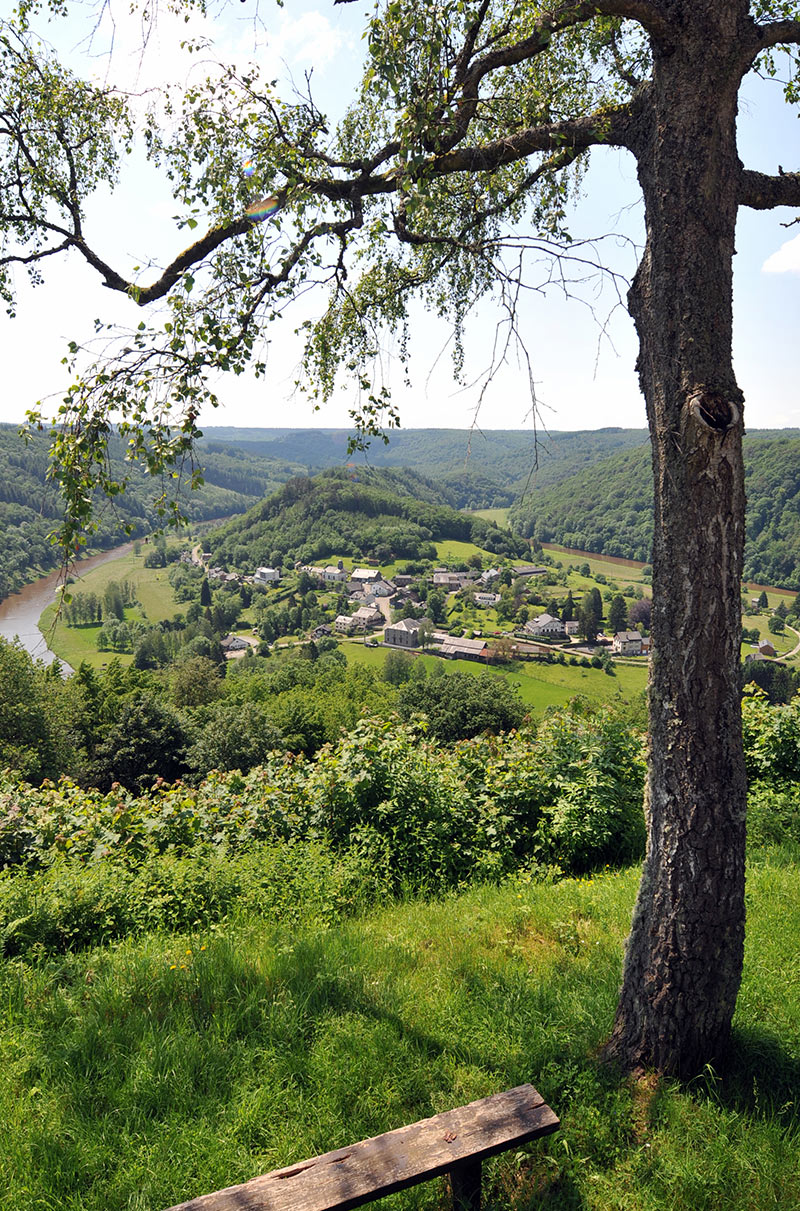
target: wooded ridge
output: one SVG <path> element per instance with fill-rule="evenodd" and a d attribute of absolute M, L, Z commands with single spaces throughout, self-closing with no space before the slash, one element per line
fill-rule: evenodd
<path fill-rule="evenodd" d="M 63 511 L 63 504 L 55 486 L 48 482 L 49 437 L 44 433 L 21 438 L 17 426 L 0 424 L 0 600 L 40 574 L 57 567 L 63 555 L 48 539 Z M 195 492 L 188 491 L 191 469 L 186 467 L 182 506 L 187 517 L 196 521 L 216 518 L 242 511 L 302 468 L 294 464 L 278 461 L 231 446 L 205 442 L 202 451 L 203 485 Z M 98 501 L 96 512 L 98 528 L 90 543 L 100 550 L 122 543 L 126 538 L 143 536 L 158 526 L 159 520 L 152 503 L 160 487 L 140 469 L 123 463 L 124 447 L 118 439 L 112 442 L 110 453 L 116 475 L 130 474 L 129 487 L 112 502 Z M 167 492 L 176 492 L 175 480 L 166 484 Z"/>
<path fill-rule="evenodd" d="M 652 490 L 648 443 L 643 430 L 610 429 L 534 436 L 526 431 L 409 430 L 393 433 L 388 447 L 378 443 L 346 465 L 348 432 L 341 430 L 236 429 L 211 427 L 197 451 L 205 482 L 198 492 L 184 491 L 182 506 L 191 521 L 243 513 L 292 478 L 338 467 L 343 480 L 358 486 L 343 511 L 349 514 L 366 486 L 376 487 L 378 471 L 386 474 L 381 484 L 391 494 L 454 509 L 513 506 L 510 522 L 517 534 L 578 549 L 649 561 L 652 541 Z M 800 438 L 795 431 L 756 431 L 745 440 L 748 505 L 745 578 L 759 582 L 800 589 Z M 60 555 L 47 539 L 62 511 L 56 488 L 47 485 L 48 441 L 43 433 L 23 442 L 15 426 L 0 424 L 0 599 L 57 565 Z M 93 545 L 103 550 L 124 540 L 127 525 L 134 537 L 149 533 L 159 521 L 152 509 L 154 483 L 134 468 L 128 488 L 101 512 Z M 388 549 L 397 544 L 400 513 L 410 522 L 409 506 L 389 508 L 383 520 L 393 531 L 380 542 L 373 531 L 378 522 L 372 502 L 368 530 L 357 538 L 349 528 L 350 546 Z M 293 548 L 309 546 L 308 558 L 322 558 L 309 552 L 327 530 L 317 515 L 313 534 L 301 534 L 299 515 L 291 519 Z M 433 523 L 439 538 L 466 534 L 476 522 L 444 522 L 443 516 Z M 211 545 L 220 558 L 233 559 L 233 533 L 241 530 L 236 522 Z M 326 519 L 330 551 L 345 552 L 341 541 L 343 519 Z M 263 562 L 282 544 L 265 538 L 272 528 L 261 526 Z M 256 522 L 250 518 L 237 545 L 249 548 Z M 118 440 L 111 451 L 119 475 L 123 474 L 123 446 Z M 409 532 L 402 557 L 427 536 Z M 252 563 L 252 551 L 239 551 L 240 558 Z M 431 517 L 413 522 L 430 530 Z"/>
<path fill-rule="evenodd" d="M 448 540 L 471 542 L 498 555 L 523 556 L 529 544 L 509 531 L 477 517 L 461 513 L 446 504 L 436 484 L 413 471 L 367 468 L 327 470 L 314 478 L 294 478 L 242 517 L 234 518 L 207 539 L 213 559 L 224 566 L 252 569 L 260 565 L 299 561 L 308 563 L 343 554 L 389 562 L 395 558 L 426 559 L 436 558 L 435 541 Z"/>
<path fill-rule="evenodd" d="M 532 487 L 514 506 L 509 518 L 515 530 L 540 542 L 553 542 L 573 548 L 646 561 L 650 561 L 653 529 L 653 494 L 649 447 L 643 445 L 598 461 L 553 485 Z M 800 588 L 800 437 L 791 432 L 756 434 L 744 438 L 745 477 L 747 501 L 744 579 L 794 589 Z"/>

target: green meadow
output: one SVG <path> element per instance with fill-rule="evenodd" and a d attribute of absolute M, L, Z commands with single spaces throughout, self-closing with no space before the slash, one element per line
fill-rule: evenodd
<path fill-rule="evenodd" d="M 125 620 L 145 620 L 152 623 L 171 618 L 179 611 L 168 577 L 169 568 L 146 568 L 143 561 L 149 547 L 142 542 L 140 554 L 130 553 L 93 569 L 69 585 L 69 593 L 92 592 L 101 597 L 110 582 L 132 581 L 135 585 L 139 607 L 125 608 Z M 51 605 L 44 612 L 40 620 L 40 629 L 48 636 L 48 645 L 57 656 L 74 668 L 84 661 L 96 669 L 106 665 L 112 656 L 124 666 L 131 664 L 131 654 L 102 652 L 97 651 L 97 636 L 101 628 L 100 624 L 68 627 L 58 615 L 56 605 Z"/>
<path fill-rule="evenodd" d="M 519 874 L 499 886 L 473 886 L 436 900 L 415 899 L 332 920 L 310 882 L 300 916 L 290 924 L 234 912 L 217 925 L 182 933 L 154 932 L 74 953 L 5 958 L 0 966 L 0 1115 L 0 1207 L 9 1211 L 153 1211 L 521 1083 L 532 1082 L 562 1119 L 559 1133 L 486 1165 L 484 1211 L 797 1211 L 800 1188 L 800 906 L 797 855 L 766 850 L 749 866 L 749 922 L 744 973 L 731 1052 L 691 1082 L 621 1078 L 598 1061 L 598 1051 L 611 1023 L 638 872 L 631 868 L 548 885 Z M 395 1211 L 444 1211 L 451 1204 L 439 1179 L 379 1204 Z"/>
<path fill-rule="evenodd" d="M 589 565 L 590 577 L 579 577 L 576 587 L 589 587 L 593 579 L 599 574 L 623 586 L 630 584 L 649 585 L 649 581 L 643 576 L 643 570 L 647 565 L 634 561 L 611 558 L 587 552 L 570 550 L 553 544 L 543 544 L 543 548 L 557 561 L 567 568 L 570 564 Z"/>
<path fill-rule="evenodd" d="M 523 702 L 535 713 L 552 706 L 564 706 L 578 694 L 593 702 L 632 702 L 642 694 L 647 685 L 647 669 L 645 664 L 614 664 L 615 673 L 611 676 L 601 669 L 530 661 L 503 667 L 490 666 L 491 675 L 506 677 L 518 686 Z M 389 648 L 382 645 L 372 646 L 357 640 L 348 640 L 341 645 L 349 663 L 363 663 L 381 671 Z M 413 658 L 422 662 L 429 672 L 436 667 L 466 672 L 479 677 L 485 670 L 478 662 L 467 660 L 447 660 L 423 653 L 416 653 Z"/>
<path fill-rule="evenodd" d="M 508 527 L 508 518 L 510 511 L 510 507 L 497 507 L 471 511 L 476 516 L 502 527 Z"/>

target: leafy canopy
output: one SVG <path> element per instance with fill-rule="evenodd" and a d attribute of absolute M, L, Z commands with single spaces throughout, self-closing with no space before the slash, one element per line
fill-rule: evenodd
<path fill-rule="evenodd" d="M 319 108 L 308 85 L 287 100 L 258 70 L 229 63 L 192 73 L 189 85 L 163 86 L 143 109 L 142 100 L 90 82 L 37 39 L 33 29 L 48 8 L 56 25 L 76 10 L 64 0 L 23 0 L 13 16 L 0 24 L 0 292 L 13 312 L 15 271 L 24 268 L 37 280 L 49 258 L 72 250 L 87 261 L 110 289 L 128 296 L 147 316 L 125 333 L 98 321 L 106 345 L 99 359 L 75 342 L 70 346 L 74 379 L 58 411 L 52 471 L 66 496 L 61 541 L 72 546 L 91 523 L 92 490 L 118 495 L 126 481 L 111 471 L 104 452 L 113 423 L 152 476 L 168 475 L 159 504 L 164 515 L 176 514 L 168 474 L 191 453 L 201 407 L 217 403 L 212 383 L 217 371 L 266 373 L 264 334 L 291 301 L 315 286 L 327 289 L 328 303 L 318 321 L 304 323 L 303 381 L 320 400 L 329 397 L 340 373 L 354 386 L 359 441 L 399 422 L 381 371 L 386 335 L 399 335 L 400 358 L 407 362 L 411 297 L 452 324 L 456 375 L 463 369 L 463 321 L 479 299 L 493 296 L 500 316 L 489 375 L 513 350 L 528 358 L 516 323 L 520 290 L 554 279 L 568 289 L 596 254 L 571 244 L 565 221 L 593 145 L 632 146 L 655 43 L 663 53 L 677 36 L 669 5 L 650 0 L 596 0 L 563 5 L 502 0 L 384 0 L 365 22 L 365 71 L 350 106 L 337 125 Z M 109 263 L 85 231 L 86 204 L 99 187 L 116 185 L 121 161 L 136 148 L 169 184 L 185 230 L 207 229 L 159 271 Z M 787 98 L 797 100 L 797 5 L 754 0 L 753 67 L 777 75 L 788 70 Z M 272 217 L 248 215 L 248 206 L 261 197 Z M 145 35 L 159 14 L 141 10 Z M 544 256 L 547 266 L 535 276 L 532 265 Z"/>

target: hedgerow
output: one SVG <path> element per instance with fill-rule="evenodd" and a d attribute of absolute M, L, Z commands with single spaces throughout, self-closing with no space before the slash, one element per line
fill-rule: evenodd
<path fill-rule="evenodd" d="M 196 788 L 179 782 L 137 795 L 116 784 L 108 793 L 83 789 L 66 779 L 36 789 L 7 777 L 0 782 L 0 924 L 6 952 L 37 945 L 49 950 L 71 949 L 150 927 L 183 928 L 245 908 L 261 912 L 339 914 L 386 895 L 412 891 L 438 892 L 474 879 L 496 879 L 524 866 L 576 873 L 610 862 L 627 862 L 644 850 L 642 741 L 608 711 L 589 712 L 578 705 L 549 717 L 536 728 L 444 746 L 426 738 L 423 724 L 364 718 L 337 744 L 324 746 L 312 759 L 277 752 L 254 771 L 214 773 Z"/>
<path fill-rule="evenodd" d="M 608 709 L 592 710 L 577 702 L 520 731 L 443 745 L 426 738 L 424 724 L 363 717 L 337 744 L 326 745 L 311 759 L 278 751 L 249 773 L 214 772 L 198 786 L 159 783 L 140 796 L 116 784 L 108 793 L 84 789 L 65 779 L 36 788 L 9 775 L 0 775 L 0 948 L 6 953 L 73 950 L 150 928 L 187 929 L 246 911 L 283 921 L 330 921 L 390 896 L 412 892 L 438 893 L 473 880 L 496 880 L 518 871 L 569 875 L 634 860 L 643 853 L 643 739 Z M 800 842 L 800 700 L 775 708 L 758 695 L 744 699 L 744 734 L 750 780 L 750 843 Z"/>

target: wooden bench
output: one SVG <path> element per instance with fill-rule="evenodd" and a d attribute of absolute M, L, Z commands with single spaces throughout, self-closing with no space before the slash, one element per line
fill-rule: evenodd
<path fill-rule="evenodd" d="M 556 1131 L 560 1120 L 531 1085 L 522 1085 L 387 1133 L 272 1172 L 238 1185 L 196 1198 L 173 1207 L 169 1211 L 345 1211 L 440 1175 L 449 1174 L 456 1211 L 480 1211 L 482 1160 Z"/>

